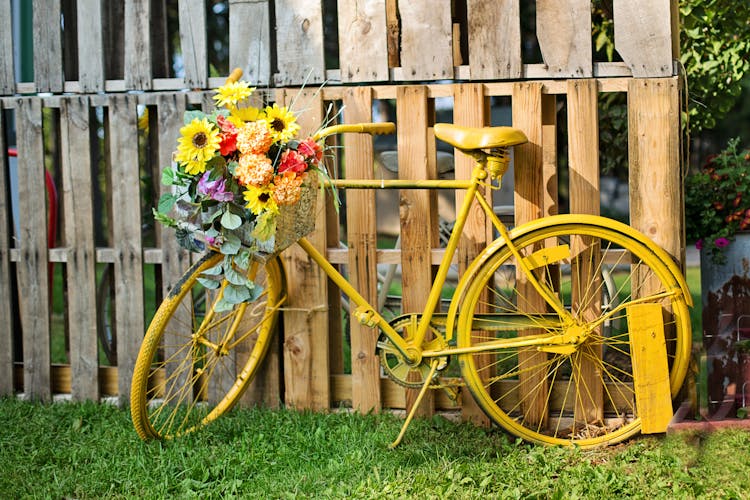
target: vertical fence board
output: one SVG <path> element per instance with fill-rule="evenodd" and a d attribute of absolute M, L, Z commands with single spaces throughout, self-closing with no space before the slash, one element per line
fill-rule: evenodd
<path fill-rule="evenodd" d="M 51 399 L 49 292 L 48 277 L 47 218 L 44 179 L 44 150 L 42 130 L 42 100 L 38 98 L 24 98 L 17 102 L 16 112 L 18 127 L 18 167 L 19 201 L 20 225 L 19 243 L 21 258 L 17 267 L 21 318 L 23 334 L 24 390 L 29 399 L 47 401 Z"/>
<path fill-rule="evenodd" d="M 346 204 L 349 256 L 349 279 L 353 286 L 372 304 L 377 304 L 377 280 L 372 278 L 377 276 L 377 235 L 375 201 L 375 193 L 371 190 L 348 190 Z M 380 384 L 380 365 L 375 350 L 378 334 L 376 329 L 358 323 L 350 313 L 352 384 L 352 404 L 354 409 L 365 413 L 372 410 L 378 411 L 381 405 Z M 373 163 L 373 137 L 359 134 L 352 134 L 345 137 L 347 177 L 369 179 L 374 178 Z M 372 121 L 372 89 L 367 87 L 349 88 L 345 93 L 343 101 L 346 119 L 348 123 L 367 122 Z"/>
<path fill-rule="evenodd" d="M 289 292 L 289 309 L 284 314 L 284 363 L 286 403 L 297 408 L 328 409 L 330 404 L 330 385 L 329 372 L 327 275 L 296 244 L 284 252 Z M 313 90 L 285 91 L 283 98 L 286 105 L 294 104 L 292 110 L 301 113 L 298 120 L 301 126 L 300 138 L 313 133 L 323 120 L 323 103 L 321 94 Z M 316 217 L 316 230 L 307 238 L 319 251 L 326 252 L 325 204 L 323 193 L 319 192 Z"/>
<path fill-rule="evenodd" d="M 515 224 L 519 225 L 541 217 L 544 211 L 544 187 L 542 146 L 543 132 L 543 106 L 542 86 L 539 82 L 514 84 L 512 99 L 513 126 L 524 131 L 530 142 L 515 147 L 514 163 L 515 215 Z M 531 395 L 521 407 L 527 421 L 543 423 L 545 419 L 544 396 L 547 392 L 546 373 L 528 371 L 519 375 L 520 393 Z M 522 275 L 517 273 L 517 284 L 522 296 L 528 297 L 524 304 L 532 310 L 537 310 L 544 305 L 544 301 Z M 536 366 L 544 363 L 545 353 L 519 353 L 519 364 L 526 363 L 530 366 Z M 530 330 L 524 334 L 538 333 Z"/>
<path fill-rule="evenodd" d="M 676 78 L 664 79 L 633 79 L 628 82 L 628 114 L 630 193 L 630 224 L 645 234 L 680 262 L 682 257 L 681 238 L 681 204 L 682 188 L 679 165 L 680 155 L 679 132 L 679 92 Z"/>
<path fill-rule="evenodd" d="M 564 77 L 579 78 L 593 76 L 593 70 L 591 24 L 591 0 L 541 0 L 537 2 L 536 13 L 537 36 L 542 55 L 551 77 L 559 78 Z"/>
<path fill-rule="evenodd" d="M 435 192 L 409 189 L 400 191 L 400 199 L 402 286 L 402 304 L 403 312 L 421 312 L 426 302 L 432 282 L 431 248 L 436 241 L 437 214 Z M 430 111 L 426 86 L 402 86 L 397 88 L 397 123 L 401 124 L 398 128 L 398 153 L 399 177 L 403 179 L 437 179 L 437 174 Z M 417 414 L 424 415 L 432 415 L 434 398 L 432 393 L 428 391 Z M 407 390 L 406 396 L 408 409 L 412 407 L 418 390 Z"/>
<path fill-rule="evenodd" d="M 120 398 L 124 403 L 129 396 L 133 370 L 144 332 L 143 260 L 141 242 L 141 216 L 140 203 L 133 202 L 140 199 L 140 180 L 138 155 L 133 153 L 133 145 L 138 143 L 137 126 L 136 97 L 132 95 L 110 96 L 109 116 L 110 154 L 112 185 L 112 215 L 111 219 L 115 257 L 114 269 L 115 273 L 116 329 L 118 333 L 117 345 L 118 385 Z"/>
<path fill-rule="evenodd" d="M 246 80 L 258 85 L 268 85 L 271 81 L 271 50 L 269 4 L 269 0 L 229 0 L 229 6 L 230 68 L 241 67 Z"/>
<path fill-rule="evenodd" d="M 387 29 L 386 19 L 385 0 L 339 0 L 338 5 L 339 45 L 339 56 L 342 82 L 384 81 L 389 79 L 388 62 Z"/>
<path fill-rule="evenodd" d="M 596 80 L 569 80 L 567 85 L 570 206 L 570 213 L 599 215 L 600 209 L 598 106 L 598 89 Z M 599 268 L 601 257 L 599 249 L 589 240 L 577 237 L 571 241 L 571 250 L 575 259 L 571 264 L 571 275 L 575 278 L 572 284 L 572 308 L 590 322 L 601 315 L 601 298 L 587 296 L 586 290 L 598 290 L 602 274 L 593 270 Z M 600 381 L 602 348 L 600 344 L 590 342 L 581 347 L 588 354 L 580 358 L 580 379 L 576 382 L 579 387 L 584 387 L 587 398 L 576 401 L 575 413 L 578 422 L 590 422 L 604 419 L 604 388 Z"/>
<path fill-rule="evenodd" d="M 14 60 L 13 45 L 12 26 L 11 1 L 0 2 L 0 94 L 6 95 L 15 93 L 15 81 Z"/>
<path fill-rule="evenodd" d="M 482 0 L 467 0 L 469 60 L 471 78 L 476 80 L 491 79 L 516 79 L 521 77 L 523 69 L 521 50 L 520 9 L 519 0 L 500 0 L 493 2 L 489 2 Z"/>
<path fill-rule="evenodd" d="M 76 286 L 69 286 L 67 291 L 68 313 L 70 327 L 70 352 L 72 395 L 74 400 L 98 399 L 98 361 L 96 285 L 95 247 L 93 229 L 94 225 L 91 169 L 91 155 L 81 153 L 90 151 L 89 107 L 88 98 L 80 96 L 61 100 L 61 120 L 63 197 L 65 232 L 65 240 L 68 251 L 66 271 L 67 282 Z"/>
<path fill-rule="evenodd" d="M 152 86 L 150 18 L 150 0 L 125 0 L 124 19 L 124 75 L 126 88 L 138 90 L 150 90 Z"/>
<path fill-rule="evenodd" d="M 323 27 L 322 2 L 310 2 L 306 0 L 275 0 L 276 28 L 278 34 L 276 41 L 278 71 L 276 85 L 298 85 L 304 83 L 322 83 L 325 79 L 325 63 L 323 39 Z"/>
<path fill-rule="evenodd" d="M 105 77 L 104 73 L 103 28 L 102 4 L 101 0 L 77 0 L 78 34 L 78 79 L 81 91 L 85 93 L 104 91 Z"/>
<path fill-rule="evenodd" d="M 14 332 L 13 321 L 13 294 L 11 286 L 10 250 L 11 240 L 11 203 L 9 193 L 9 179 L 6 160 L 6 129 L 2 101 L 0 101 L 0 396 L 5 396 L 13 393 L 13 361 L 14 345 L 13 336 Z"/>
<path fill-rule="evenodd" d="M 33 63 L 36 92 L 61 92 L 63 88 L 63 65 L 61 23 L 61 5 L 60 0 L 33 0 L 34 27 L 33 32 L 34 58 Z"/>
<path fill-rule="evenodd" d="M 488 109 L 488 100 L 484 93 L 484 86 L 480 84 L 463 84 L 454 86 L 454 124 L 470 127 L 481 127 L 486 125 L 489 117 Z M 475 203 L 467 219 L 462 235 L 458 250 L 459 273 L 462 275 L 471 262 L 484 248 L 491 235 L 491 225 L 481 207 Z M 489 426 L 490 422 L 488 417 L 478 406 L 469 391 L 462 391 L 462 418 L 478 425 Z M 475 163 L 472 158 L 458 150 L 454 150 L 455 158 L 455 179 L 470 179 Z M 491 361 L 490 355 L 475 357 L 475 362 L 480 373 L 487 374 L 488 370 L 482 370 L 482 367 L 487 367 Z M 460 207 L 465 198 L 465 191 L 459 189 L 456 193 L 456 208 Z"/>
<path fill-rule="evenodd" d="M 206 9 L 205 0 L 178 0 L 180 41 L 185 73 L 184 79 L 186 87 L 193 88 L 207 88 L 208 80 L 207 42 L 206 19 Z"/>
<path fill-rule="evenodd" d="M 449 1 L 442 0 L 435 2 L 419 2 L 400 0 L 398 4 L 401 23 L 401 50 L 400 59 L 403 80 L 427 80 L 453 78 L 454 74 L 453 62 L 451 6 Z"/>
<path fill-rule="evenodd" d="M 672 10 L 669 0 L 654 1 L 650 0 L 613 0 L 613 9 L 615 28 L 615 48 L 630 68 L 634 77 L 649 77 L 668 76 L 672 75 L 673 46 L 672 37 Z"/>

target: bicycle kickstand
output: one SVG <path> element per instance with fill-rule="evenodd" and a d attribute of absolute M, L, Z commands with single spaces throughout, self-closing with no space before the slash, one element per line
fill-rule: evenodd
<path fill-rule="evenodd" d="M 438 358 L 432 360 L 429 373 L 417 397 L 402 426 L 399 434 L 394 442 L 389 445 L 389 449 L 393 449 L 400 444 L 405 434 L 406 430 L 413 418 L 434 376 L 440 361 Z"/>

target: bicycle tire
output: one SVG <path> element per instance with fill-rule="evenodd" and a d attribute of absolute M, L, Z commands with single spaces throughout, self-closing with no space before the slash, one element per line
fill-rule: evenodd
<path fill-rule="evenodd" d="M 224 256 L 216 252 L 209 252 L 189 269 L 172 289 L 158 309 L 146 333 L 135 364 L 131 393 L 131 416 L 137 433 L 143 439 L 170 439 L 198 430 L 228 411 L 235 405 L 255 375 L 265 356 L 275 329 L 279 307 L 284 299 L 284 276 L 280 261 L 276 258 L 269 260 L 264 266 L 258 265 L 258 273 L 254 281 L 265 289 L 255 302 L 235 305 L 231 310 L 221 312 L 214 309 L 219 296 L 216 290 L 207 291 L 198 280 L 199 275 L 220 262 Z M 233 324 L 238 326 L 233 337 L 227 335 Z"/>
<path fill-rule="evenodd" d="M 519 437 L 536 443 L 593 447 L 619 442 L 638 433 L 642 425 L 634 398 L 632 366 L 627 321 L 617 321 L 620 329 L 598 327 L 573 353 L 541 352 L 532 346 L 459 355 L 459 362 L 468 387 L 479 405 L 492 421 Z M 511 233 L 513 244 L 524 258 L 540 248 L 561 248 L 564 243 L 569 245 L 568 256 L 550 259 L 550 264 L 538 265 L 535 274 L 551 286 L 578 322 L 592 324 L 606 313 L 599 302 L 604 288 L 600 267 L 604 261 L 616 257 L 613 268 L 617 270 L 618 314 L 624 320 L 628 305 L 636 298 L 642 303 L 659 291 L 679 291 L 667 298 L 652 299 L 663 306 L 666 334 L 671 396 L 675 396 L 686 374 L 691 339 L 689 314 L 686 300 L 673 270 L 626 226 L 603 218 L 597 223 L 575 223 L 570 217 L 556 216 L 530 230 L 521 227 Z M 503 266 L 515 267 L 515 259 L 507 245 L 501 244 L 491 254 L 479 257 L 484 261 L 471 269 L 458 324 L 457 345 L 459 349 L 476 345 L 486 339 L 522 336 L 518 333 L 525 328 L 528 333 L 560 333 L 560 324 L 542 326 L 539 317 L 552 311 L 536 293 L 529 293 L 530 286 L 513 282 L 511 290 L 501 290 L 493 276 Z M 514 324 L 516 331 L 492 331 L 492 312 L 516 313 L 536 321 L 531 329 Z"/>

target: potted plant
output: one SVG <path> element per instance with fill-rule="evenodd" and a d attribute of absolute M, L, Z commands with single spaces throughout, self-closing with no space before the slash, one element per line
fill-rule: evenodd
<path fill-rule="evenodd" d="M 711 157 L 698 173 L 690 175 L 686 180 L 686 234 L 688 241 L 695 242 L 696 247 L 708 255 L 715 264 L 720 264 L 726 261 L 724 250 L 733 241 L 738 232 L 750 230 L 750 149 L 740 150 L 738 137 L 729 141 L 727 147 L 717 155 Z"/>

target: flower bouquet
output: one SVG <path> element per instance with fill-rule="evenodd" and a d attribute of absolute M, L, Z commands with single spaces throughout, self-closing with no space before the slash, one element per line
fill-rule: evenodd
<path fill-rule="evenodd" d="M 230 81 L 218 88 L 214 97 L 218 108 L 210 114 L 199 111 L 186 111 L 174 157 L 175 167 L 163 169 L 161 183 L 172 187 L 172 192 L 162 196 L 154 213 L 156 220 L 167 226 L 175 228 L 180 245 L 192 251 L 203 251 L 206 245 L 226 256 L 216 268 L 207 271 L 201 281 L 207 287 L 218 288 L 225 277 L 229 283 L 225 287 L 221 307 L 231 307 L 236 303 L 251 300 L 259 293 L 256 286 L 241 271 L 246 270 L 252 258 L 264 259 L 277 253 L 314 229 L 315 202 L 319 174 L 326 175 L 322 163 L 323 151 L 321 145 L 311 138 L 299 139 L 297 117 L 289 109 L 273 104 L 260 109 L 246 104 L 254 89 L 245 81 Z"/>

